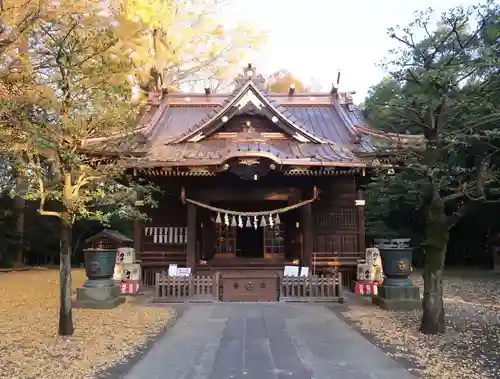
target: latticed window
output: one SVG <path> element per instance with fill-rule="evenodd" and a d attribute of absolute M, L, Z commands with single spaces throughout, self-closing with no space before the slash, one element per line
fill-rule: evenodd
<path fill-rule="evenodd" d="M 264 248 L 265 254 L 279 255 L 283 255 L 285 250 L 284 247 L 284 243 L 282 223 L 271 226 L 265 226 L 264 233 Z"/>
<path fill-rule="evenodd" d="M 216 241 L 216 245 L 215 247 L 216 253 L 224 253 L 235 254 L 235 244 L 236 240 L 235 239 L 234 228 L 226 225 L 222 223 L 216 223 L 216 234 L 217 236 Z"/>
<path fill-rule="evenodd" d="M 358 227 L 357 222 L 357 215 L 355 207 L 346 208 L 348 207 L 339 207 L 331 210 L 321 210 L 316 213 L 316 217 L 315 224 L 316 228 L 325 230 L 348 229 L 355 229 Z"/>

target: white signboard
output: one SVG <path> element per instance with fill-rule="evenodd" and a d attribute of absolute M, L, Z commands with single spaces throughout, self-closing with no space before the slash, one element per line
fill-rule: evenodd
<path fill-rule="evenodd" d="M 299 267 L 297 266 L 285 266 L 284 269 L 284 275 L 285 277 L 290 276 L 295 276 L 293 277 L 299 276 Z"/>
<path fill-rule="evenodd" d="M 178 268 L 177 264 L 170 264 L 168 270 L 168 276 L 177 276 Z"/>
<path fill-rule="evenodd" d="M 190 275 L 191 273 L 191 268 L 178 268 L 177 271 L 177 276 L 183 276 L 185 277 Z"/>
<path fill-rule="evenodd" d="M 300 272 L 300 276 L 303 277 L 308 277 L 309 275 L 309 267 L 301 267 Z"/>

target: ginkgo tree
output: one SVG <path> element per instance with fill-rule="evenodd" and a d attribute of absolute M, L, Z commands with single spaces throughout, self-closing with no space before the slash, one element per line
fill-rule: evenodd
<path fill-rule="evenodd" d="M 256 49 L 264 42 L 266 36 L 249 25 L 238 23 L 233 26 L 225 25 L 222 19 L 223 7 L 227 4 L 227 0 L 117 0 L 112 6 L 113 11 L 121 15 L 127 20 L 140 25 L 140 35 L 141 41 L 130 54 L 135 66 L 141 69 L 135 75 L 135 83 L 146 91 L 155 90 L 159 91 L 178 90 L 181 83 L 196 82 L 213 83 L 212 87 L 227 83 L 227 79 L 238 65 L 249 51 Z M 127 34 L 127 29 L 121 29 Z"/>
<path fill-rule="evenodd" d="M 114 203 L 131 204 L 135 195 L 134 187 L 129 183 L 123 184 L 123 168 L 112 166 L 82 150 L 89 139 L 106 137 L 114 134 L 125 135 L 133 129 L 139 106 L 131 106 L 131 92 L 128 77 L 133 71 L 132 63 L 122 52 L 134 44 L 133 31 L 127 40 L 121 40 L 116 31 L 123 26 L 112 22 L 97 2 L 84 13 L 63 12 L 55 19 L 48 19 L 40 22 L 31 29 L 29 37 L 32 42 L 23 68 L 26 75 L 31 75 L 31 86 L 23 99 L 16 99 L 23 110 L 9 126 L 18 136 L 18 147 L 30 181 L 27 196 L 40 202 L 40 215 L 58 217 L 61 223 L 60 268 L 61 301 L 60 306 L 59 335 L 73 335 L 71 295 L 71 275 L 72 227 L 77 217 L 94 218 L 105 220 L 108 214 L 102 208 Z M 120 139 L 112 139 L 106 143 L 109 149 L 114 142 Z M 48 201 L 57 205 L 48 208 Z"/>
<path fill-rule="evenodd" d="M 74 334 L 71 299 L 71 237 L 73 224 L 78 217 L 106 220 L 110 206 L 120 204 L 120 212 L 139 217 L 132 205 L 140 188 L 146 204 L 154 204 L 151 196 L 152 186 L 133 182 L 125 178 L 125 169 L 116 164 L 109 164 L 109 156 L 102 156 L 102 151 L 113 152 L 115 163 L 120 160 L 133 138 L 142 104 L 140 99 L 133 99 L 133 86 L 139 84 L 146 90 L 166 89 L 175 83 L 208 73 L 215 75 L 237 61 L 244 48 L 253 47 L 252 32 L 237 28 L 232 32 L 218 25 L 208 12 L 201 12 L 206 2 L 167 0 L 144 0 L 108 2 L 93 1 L 73 2 L 66 0 L 48 1 L 33 10 L 37 14 L 27 28 L 19 32 L 18 38 L 24 38 L 26 48 L 21 51 L 12 42 L 1 56 L 16 60 L 16 67 L 1 76 L 2 87 L 7 88 L 0 102 L 2 129 L 0 136 L 2 149 L 18 157 L 28 178 L 27 196 L 40 202 L 39 214 L 59 218 L 61 222 L 60 271 L 61 300 L 60 304 L 59 335 Z M 25 12 L 19 1 L 4 11 L 13 15 L 4 18 L 4 23 L 21 18 L 15 12 Z"/>
<path fill-rule="evenodd" d="M 270 75 L 267 79 L 267 89 L 269 92 L 286 93 L 289 91 L 291 84 L 294 88 L 298 92 L 308 92 L 308 88 L 303 82 L 303 81 L 296 78 L 293 74 L 286 70 L 280 70 Z"/>

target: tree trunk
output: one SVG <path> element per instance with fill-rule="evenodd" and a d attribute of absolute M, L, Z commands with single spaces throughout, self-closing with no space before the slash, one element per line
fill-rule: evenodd
<path fill-rule="evenodd" d="M 420 331 L 425 334 L 440 334 L 445 332 L 444 304 L 443 303 L 443 271 L 447 246 L 449 238 L 449 232 L 447 222 L 447 217 L 445 213 L 444 203 L 436 189 L 426 210 L 425 235 L 425 240 L 423 244 L 423 248 L 425 255 L 425 261 L 423 279 L 424 277 L 423 312 L 420 327 Z"/>
<path fill-rule="evenodd" d="M 16 196 L 14 200 L 14 214 L 16 222 L 15 231 L 16 245 L 12 260 L 14 267 L 24 267 L 24 242 L 25 220 L 25 212 L 26 202 L 25 198 L 28 185 L 27 178 L 19 168 L 18 166 L 13 166 L 13 175 L 15 175 L 16 181 Z"/>
<path fill-rule="evenodd" d="M 60 302 L 59 325 L 59 335 L 74 335 L 74 329 L 72 315 L 72 283 L 71 266 L 72 244 L 72 231 L 73 221 L 68 209 L 68 205 L 71 201 L 71 195 L 72 187 L 71 174 L 67 172 L 64 178 L 64 189 L 63 193 L 65 210 L 61 215 L 61 227 L 60 250 Z"/>
<path fill-rule="evenodd" d="M 61 221 L 60 257 L 60 302 L 59 325 L 59 335 L 73 335 L 74 331 L 72 316 L 72 286 L 71 263 L 71 252 L 72 248 L 71 244 L 72 232 L 72 225 L 69 214 L 66 212 L 62 214 Z"/>
<path fill-rule="evenodd" d="M 16 226 L 15 230 L 16 238 L 16 249 L 13 256 L 12 262 L 15 267 L 24 267 L 24 236 L 25 214 L 25 209 L 26 201 L 22 195 L 18 194 L 14 201 L 14 210 L 16 221 Z"/>

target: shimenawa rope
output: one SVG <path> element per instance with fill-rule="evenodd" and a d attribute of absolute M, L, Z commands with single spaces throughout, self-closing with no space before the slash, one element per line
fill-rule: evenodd
<path fill-rule="evenodd" d="M 318 195 L 317 187 L 314 187 L 313 191 L 313 197 L 311 198 L 289 206 L 272 210 L 261 211 L 255 212 L 243 212 L 225 209 L 216 207 L 185 197 L 185 191 L 184 186 L 181 191 L 181 200 L 184 202 L 190 203 L 199 207 L 207 209 L 216 212 L 234 216 L 251 216 L 249 217 L 258 216 L 266 216 L 270 214 L 277 214 L 287 212 L 296 209 L 313 202 L 317 199 Z"/>

